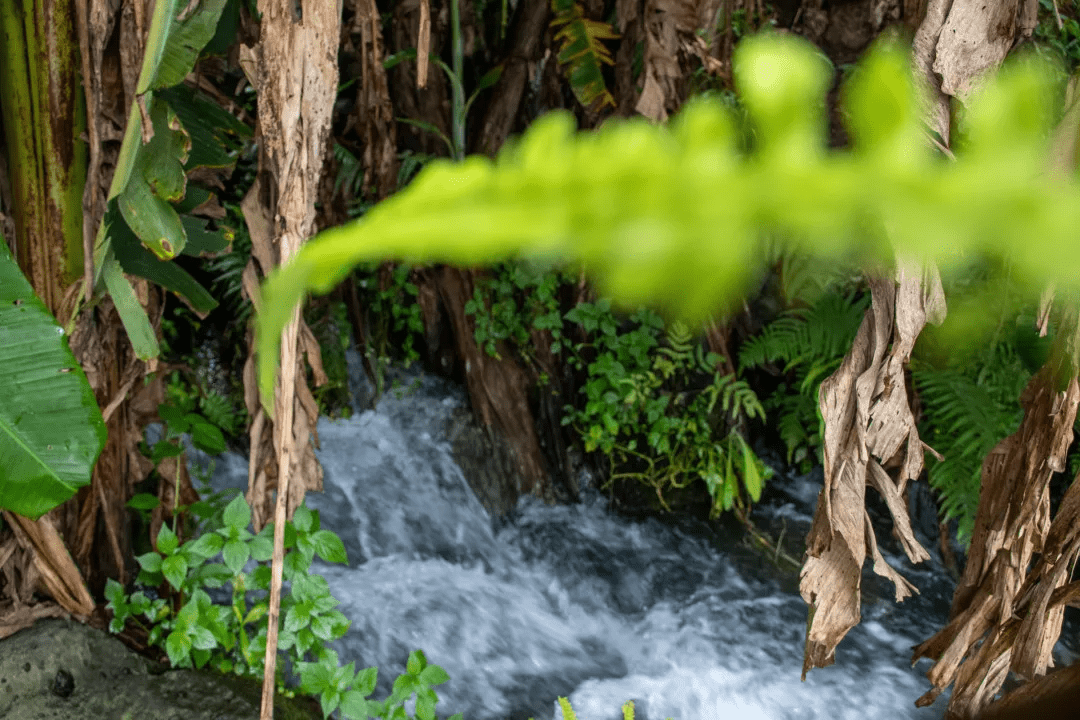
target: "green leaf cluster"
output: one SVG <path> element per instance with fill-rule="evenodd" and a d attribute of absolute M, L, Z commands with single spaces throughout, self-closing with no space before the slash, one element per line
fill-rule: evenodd
<path fill-rule="evenodd" d="M 243 496 L 237 496 L 222 512 L 222 525 L 182 544 L 176 533 L 164 524 L 157 535 L 156 550 L 137 557 L 141 570 L 136 582 L 148 587 L 166 586 L 180 599 L 175 603 L 163 597 L 152 597 L 141 590 L 128 595 L 120 584 L 110 579 L 105 592 L 114 615 L 109 629 L 118 633 L 130 617 L 147 626 L 150 644 L 163 647 L 174 667 L 209 666 L 224 672 L 261 676 L 266 637 L 265 618 L 270 577 L 270 566 L 263 564 L 248 572 L 243 571 L 249 560 L 265 564 L 272 557 L 273 527 L 268 524 L 257 536 L 248 530 L 252 514 Z M 283 578 L 290 583 L 289 594 L 282 598 L 282 625 L 278 644 L 299 662 L 310 650 L 319 658 L 325 651 L 321 644 L 342 636 L 349 626 L 323 578 L 308 572 L 315 554 L 329 562 L 346 563 L 345 549 L 337 535 L 319 528 L 317 513 L 301 507 L 286 527 Z M 214 605 L 206 589 L 216 589 L 232 585 L 232 607 Z M 220 554 L 221 562 L 209 562 Z"/>
<path fill-rule="evenodd" d="M 106 587 L 107 608 L 114 611 L 109 630 L 119 633 L 129 619 L 146 627 L 150 644 L 164 648 L 173 667 L 204 667 L 258 678 L 262 676 L 267 636 L 268 596 L 274 527 L 270 523 L 257 534 L 250 531 L 251 511 L 242 495 L 235 498 L 220 513 L 220 523 L 184 543 L 167 525 L 158 532 L 156 550 L 137 557 L 141 570 L 136 581 L 145 587 L 167 586 L 175 601 L 143 589 L 128 594 L 120 583 L 110 579 Z M 349 720 L 365 720 L 370 717 L 388 720 L 434 720 L 438 698 L 433 688 L 449 679 L 442 667 L 429 664 L 421 649 L 410 654 L 405 671 L 394 681 L 392 694 L 384 701 L 368 700 L 377 683 L 377 667 L 356 671 L 354 662 L 341 667 L 338 654 L 326 645 L 343 636 L 349 625 L 325 579 L 311 572 L 311 564 L 316 556 L 328 562 L 347 563 L 346 551 L 338 535 L 320 528 L 319 514 L 302 505 L 285 527 L 283 577 L 289 589 L 281 602 L 279 651 L 286 651 L 299 678 L 299 690 L 319 698 L 325 717 L 336 711 Z M 206 589 L 232 588 L 232 605 L 215 605 Z M 403 706 L 415 697 L 415 715 L 408 714 Z M 251 559 L 259 564 L 250 571 L 244 571 Z M 279 667 L 278 688 L 286 691 Z"/>
<path fill-rule="evenodd" d="M 719 372 L 720 357 L 706 351 L 686 325 L 676 321 L 667 327 L 655 311 L 639 310 L 622 323 L 611 311 L 610 302 L 603 298 L 596 303 L 580 303 L 566 314 L 565 320 L 579 324 L 591 341 L 575 344 L 570 363 L 587 374 L 582 389 L 584 406 L 566 405 L 562 422 L 576 428 L 587 451 L 599 451 L 607 456 L 611 470 L 607 483 L 630 478 L 654 489 L 662 507 L 668 507 L 663 495 L 665 490 L 685 487 L 696 479 L 704 482 L 713 500 L 713 514 L 746 506 L 743 493 L 756 503 L 770 471 L 758 459 L 742 436 L 749 419 L 764 420 L 764 410 L 752 388 L 733 374 Z"/>
<path fill-rule="evenodd" d="M 138 102 L 133 102 L 94 252 L 95 286 L 104 283 L 117 308 L 137 355 L 143 359 L 158 355 L 159 348 L 149 321 L 124 274 L 141 276 L 185 298 L 196 312 L 207 313 L 218 303 L 195 278 L 173 261 L 180 254 L 198 257 L 223 252 L 232 240 L 231 227 L 212 227 L 209 221 L 192 213 L 214 199 L 209 189 L 188 184 L 188 177 L 197 170 L 233 168 L 241 148 L 251 136 L 251 130 L 214 103 L 182 85 L 204 46 L 213 38 L 227 0 L 207 0 L 178 8 L 175 0 L 156 3 L 138 82 Z"/>
<path fill-rule="evenodd" d="M 395 679 L 390 697 L 380 702 L 367 699 L 375 689 L 377 678 L 377 668 L 371 667 L 355 672 L 355 663 L 337 668 L 337 655 L 332 651 L 327 651 L 331 663 L 300 663 L 301 689 L 319 698 L 325 717 L 339 707 L 342 716 L 351 720 L 366 720 L 370 717 L 394 720 L 435 720 L 435 707 L 439 700 L 433 687 L 449 680 L 449 676 L 440 665 L 429 665 L 422 650 L 416 650 L 409 654 L 405 671 Z M 404 708 L 405 702 L 415 697 L 415 715 L 408 714 Z M 462 720 L 462 713 L 451 716 L 450 720 Z"/>
<path fill-rule="evenodd" d="M 477 281 L 473 296 L 464 306 L 465 313 L 475 318 L 474 338 L 489 356 L 498 358 L 497 343 L 501 341 L 511 342 L 516 350 L 526 356 L 531 355 L 530 335 L 533 330 L 548 331 L 552 336 L 551 352 L 559 355 L 563 346 L 562 328 L 563 319 L 558 296 L 559 289 L 569 279 L 563 274 L 536 263 L 504 263 L 495 267 Z"/>

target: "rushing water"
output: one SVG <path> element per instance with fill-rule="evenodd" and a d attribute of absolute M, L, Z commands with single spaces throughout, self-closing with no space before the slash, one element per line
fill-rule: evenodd
<path fill-rule="evenodd" d="M 629 520 L 608 512 L 605 496 L 589 491 L 581 505 L 553 507 L 525 498 L 505 522 L 493 521 L 478 502 L 452 458 L 445 433 L 448 417 L 466 402 L 460 390 L 425 377 L 405 396 L 386 395 L 377 408 L 343 420 L 319 420 L 326 493 L 309 495 L 308 505 L 321 511 L 322 525 L 343 537 L 350 566 L 317 565 L 353 626 L 338 648 L 343 662 L 379 666 L 378 698 L 386 697 L 410 650 L 419 648 L 452 679 L 438 688 L 440 718 L 461 711 L 467 720 L 560 720 L 555 697 L 567 695 L 581 720 L 615 720 L 624 701 L 634 699 L 640 720 L 813 719 L 941 718 L 944 700 L 920 711 L 912 702 L 928 688 L 926 661 L 909 668 L 910 649 L 944 623 L 952 587 L 941 569 L 903 571 L 924 593 L 900 605 L 864 597 L 863 622 L 838 646 L 835 666 L 813 671 L 800 683 L 806 608 L 793 584 L 744 552 L 725 551 L 704 525 Z M 805 534 L 819 484 L 802 477 L 755 510 L 764 523 L 783 522 Z M 214 485 L 241 487 L 247 482 L 244 458 L 230 453 L 219 462 Z"/>

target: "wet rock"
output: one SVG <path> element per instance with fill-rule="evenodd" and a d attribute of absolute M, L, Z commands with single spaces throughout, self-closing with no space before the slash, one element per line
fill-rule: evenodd
<path fill-rule="evenodd" d="M 0 718 L 7 720 L 85 720 L 91 718 L 139 717 L 160 720 L 253 720 L 259 716 L 259 684 L 204 671 L 170 670 L 154 673 L 161 666 L 131 651 L 118 640 L 101 631 L 70 620 L 46 619 L 0 642 Z M 275 709 L 275 717 L 307 720 L 322 717 L 313 706 L 308 713 L 299 703 L 287 703 L 280 697 Z"/>

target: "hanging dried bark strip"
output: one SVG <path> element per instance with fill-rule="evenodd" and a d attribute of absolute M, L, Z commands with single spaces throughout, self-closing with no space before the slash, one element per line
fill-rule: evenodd
<path fill-rule="evenodd" d="M 917 477 L 922 468 L 922 446 L 907 399 L 904 368 L 918 334 L 928 320 L 939 321 L 944 312 L 944 296 L 936 272 L 925 277 L 902 264 L 895 280 L 878 278 L 870 281 L 873 301 L 841 367 L 821 385 L 819 396 L 825 427 L 823 438 L 825 481 L 808 539 L 800 590 L 810 609 L 802 678 L 811 668 L 832 665 L 836 645 L 859 620 L 861 571 L 869 546 L 875 572 L 893 581 L 898 602 L 917 590 L 881 558 L 865 506 L 865 487 L 870 483 L 882 493 L 893 517 L 895 532 L 912 563 L 931 557 L 913 536 L 901 495 L 907 482 Z M 891 477 L 884 468 L 885 464 L 898 466 L 897 477 Z"/>
<path fill-rule="evenodd" d="M 913 660 L 926 656 L 938 660 L 927 675 L 935 687 L 918 700 L 920 705 L 930 704 L 951 682 L 955 684 L 948 711 L 960 719 L 972 718 L 990 703 L 1011 668 L 1025 678 L 1041 674 L 1053 664 L 1050 651 L 1060 632 L 1064 602 L 1070 593 L 1055 595 L 1069 579 L 1069 569 L 1080 551 L 1080 489 L 1074 481 L 1052 525 L 1049 520 L 1049 482 L 1052 474 L 1063 469 L 1080 398 L 1075 370 L 1063 391 L 1056 391 L 1060 355 L 1048 362 L 1031 380 L 1020 399 L 1026 413 L 1018 431 L 1001 441 L 983 462 L 980 497 L 969 556 L 954 598 L 951 624 L 914 649 Z M 1034 556 L 1040 552 L 1038 563 L 1029 571 Z"/>

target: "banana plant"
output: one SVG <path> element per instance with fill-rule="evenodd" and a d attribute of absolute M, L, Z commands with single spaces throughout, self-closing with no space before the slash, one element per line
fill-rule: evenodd
<path fill-rule="evenodd" d="M 190 173 L 199 168 L 231 168 L 244 142 L 251 136 L 251 130 L 217 106 L 181 84 L 193 68 L 201 50 L 211 41 L 228 0 L 203 0 L 185 5 L 173 0 L 156 2 L 137 88 L 138 98 L 132 105 L 116 169 L 109 192 L 107 209 L 98 232 L 94 252 L 94 287 L 104 286 L 112 297 L 138 357 L 145 359 L 159 354 L 156 336 L 124 273 L 143 277 L 184 297 L 197 313 L 210 312 L 218 303 L 189 273 L 172 261 L 180 254 L 199 256 L 224 251 L 232 238 L 230 229 L 210 230 L 207 221 L 189 213 L 212 199 L 210 191 L 187 183 Z"/>
<path fill-rule="evenodd" d="M 0 236 L 0 389 L 4 396 L 0 406 L 0 508 L 34 519 L 73 496 L 78 489 L 90 482 L 92 468 L 106 441 L 106 427 L 87 378 L 68 346 L 66 336 L 41 299 L 37 297 L 8 250 L 7 243 Z"/>

